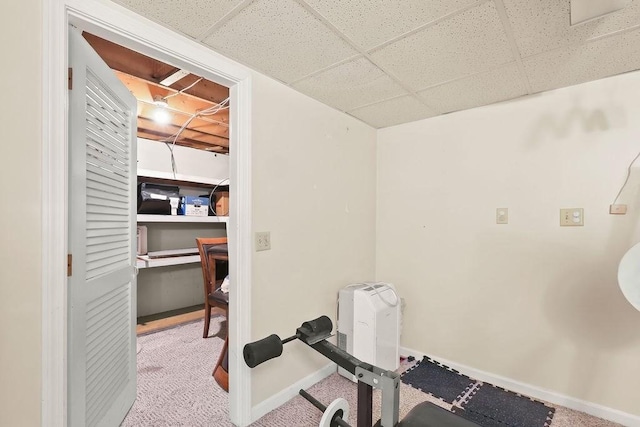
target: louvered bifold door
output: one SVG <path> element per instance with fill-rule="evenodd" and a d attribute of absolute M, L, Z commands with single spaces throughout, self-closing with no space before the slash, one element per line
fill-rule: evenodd
<path fill-rule="evenodd" d="M 136 100 L 127 89 L 74 28 L 69 29 L 69 58 L 70 74 L 69 97 L 69 248 L 71 263 L 68 292 L 68 418 L 70 427 L 119 426 L 136 398 L 136 355 L 135 332 L 136 316 L 135 235 L 136 173 Z"/>

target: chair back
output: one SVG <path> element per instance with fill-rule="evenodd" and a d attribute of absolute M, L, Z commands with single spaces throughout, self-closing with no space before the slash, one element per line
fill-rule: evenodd
<path fill-rule="evenodd" d="M 215 238 L 196 238 L 196 241 L 201 259 L 201 263 L 204 285 L 205 298 L 216 289 L 216 279 L 215 270 L 216 272 L 215 259 L 211 259 L 211 254 L 215 253 L 226 252 L 227 238 L 225 237 L 219 237 Z"/>

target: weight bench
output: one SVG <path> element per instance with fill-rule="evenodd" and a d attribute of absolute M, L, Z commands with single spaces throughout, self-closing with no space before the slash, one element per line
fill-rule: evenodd
<path fill-rule="evenodd" d="M 284 344 L 296 339 L 300 340 L 355 376 L 358 381 L 358 408 L 357 427 L 372 427 L 372 397 L 374 388 L 382 390 L 382 405 L 381 418 L 373 427 L 478 427 L 478 425 L 454 414 L 429 402 L 424 402 L 414 407 L 403 420 L 399 421 L 399 402 L 400 378 L 398 374 L 361 361 L 326 340 L 331 334 L 333 327 L 331 320 L 325 315 L 316 319 L 305 322 L 296 330 L 296 334 L 283 340 L 275 334 L 244 346 L 243 353 L 245 363 L 251 368 L 282 354 Z M 327 408 L 303 390 L 299 390 L 301 395 L 324 413 L 319 427 L 351 427 L 347 423 L 348 406 L 344 399 L 337 399 Z"/>

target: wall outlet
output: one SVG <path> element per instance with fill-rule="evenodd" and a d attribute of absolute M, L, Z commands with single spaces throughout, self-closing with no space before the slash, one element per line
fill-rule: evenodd
<path fill-rule="evenodd" d="M 256 232 L 255 235 L 255 250 L 258 251 L 262 251 L 269 250 L 271 249 L 270 238 L 270 232 Z"/>
<path fill-rule="evenodd" d="M 560 226 L 584 226 L 584 212 L 583 208 L 565 208 L 560 210 Z"/>
<path fill-rule="evenodd" d="M 508 208 L 497 208 L 496 211 L 496 224 L 508 224 Z"/>
<path fill-rule="evenodd" d="M 610 206 L 609 213 L 612 214 L 621 215 L 625 215 L 627 211 L 627 205 L 625 204 L 613 204 L 611 205 Z"/>

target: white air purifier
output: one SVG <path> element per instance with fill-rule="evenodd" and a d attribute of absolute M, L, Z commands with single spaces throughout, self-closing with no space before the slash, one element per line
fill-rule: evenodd
<path fill-rule="evenodd" d="M 400 299 L 392 285 L 385 283 L 362 283 L 348 286 L 339 291 L 338 302 L 338 347 L 363 361 L 387 370 L 396 370 L 399 366 L 400 311 L 401 307 Z M 340 374 L 355 381 L 355 376 L 339 367 Z"/>

